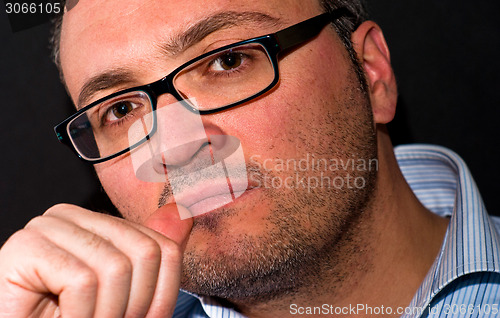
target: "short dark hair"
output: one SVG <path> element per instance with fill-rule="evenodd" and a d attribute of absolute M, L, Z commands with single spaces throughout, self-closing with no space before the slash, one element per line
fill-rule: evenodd
<path fill-rule="evenodd" d="M 368 19 L 368 15 L 364 1 L 365 0 L 319 0 L 322 7 L 325 12 L 331 12 L 336 9 L 342 7 L 346 8 L 351 12 L 352 16 L 344 17 L 333 22 L 333 25 L 347 50 L 356 73 L 363 89 L 366 90 L 366 81 L 363 70 L 359 62 L 351 40 L 351 34 L 356 30 L 359 25 Z M 65 10 L 61 10 L 61 13 L 56 16 L 53 20 L 53 26 L 50 41 L 52 58 L 57 67 L 58 68 L 61 80 L 64 84 L 64 79 L 60 62 L 60 41 L 63 16 Z M 63 8 L 67 1 L 63 0 L 61 1 Z"/>
<path fill-rule="evenodd" d="M 51 35 L 49 41 L 51 52 L 51 56 L 53 61 L 58 68 L 61 81 L 64 83 L 64 78 L 62 72 L 60 61 L 60 42 L 62 25 L 63 17 L 65 10 L 61 10 L 52 20 L 52 26 Z M 66 2 L 65 0 L 61 0 L 61 6 L 65 9 Z"/>
<path fill-rule="evenodd" d="M 331 12 L 338 8 L 344 8 L 348 9 L 352 16 L 345 16 L 337 20 L 332 23 L 338 35 L 342 41 L 349 55 L 353 67 L 363 91 L 367 93 L 367 83 L 364 71 L 359 61 L 351 39 L 352 33 L 365 21 L 369 20 L 369 16 L 366 4 L 364 0 L 319 0 L 322 7 L 325 12 Z"/>

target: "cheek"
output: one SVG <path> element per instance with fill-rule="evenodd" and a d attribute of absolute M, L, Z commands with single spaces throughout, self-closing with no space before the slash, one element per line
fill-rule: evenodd
<path fill-rule="evenodd" d="M 135 222 L 141 223 L 146 218 L 157 209 L 158 201 L 159 197 L 164 185 L 161 183 L 143 182 L 136 177 L 132 167 L 130 157 L 126 156 L 125 158 L 96 165 L 95 168 L 98 176 L 104 189 L 115 206 L 125 218 Z"/>
<path fill-rule="evenodd" d="M 323 135 L 316 133 L 318 124 L 324 121 L 327 113 L 339 113 L 342 104 L 341 98 L 345 93 L 346 82 L 339 80 L 347 77 L 347 67 L 342 59 L 334 60 L 326 55 L 327 50 L 318 49 L 313 52 L 307 51 L 297 57 L 292 54 L 280 62 L 280 83 L 274 90 L 263 98 L 242 107 L 232 113 L 228 113 L 229 121 L 222 124 L 226 126 L 232 126 L 235 131 L 235 135 L 241 138 L 246 151 L 249 155 L 258 154 L 268 158 L 291 158 L 303 155 L 303 143 L 311 145 L 320 142 Z M 303 58 L 309 54 L 310 58 Z"/>

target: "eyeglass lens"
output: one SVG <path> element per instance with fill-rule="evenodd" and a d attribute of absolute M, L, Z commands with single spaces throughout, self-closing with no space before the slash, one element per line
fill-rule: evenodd
<path fill-rule="evenodd" d="M 227 50 L 210 55 L 188 66 L 177 73 L 173 80 L 174 87 L 180 96 L 188 100 L 196 100 L 196 105 L 190 105 L 199 110 L 212 110 L 236 103 L 255 95 L 266 89 L 274 80 L 275 72 L 272 62 L 265 48 L 256 42 L 233 47 Z M 153 111 L 153 102 L 147 92 L 139 90 L 119 95 L 96 105 L 72 120 L 67 127 L 69 135 L 73 144 L 79 153 L 86 159 L 94 160 L 111 156 L 140 142 L 143 138 L 143 134 L 138 135 L 137 140 L 129 139 L 128 131 L 132 123 L 142 120 L 145 133 L 149 134 L 154 126 L 154 116 L 146 116 Z"/>

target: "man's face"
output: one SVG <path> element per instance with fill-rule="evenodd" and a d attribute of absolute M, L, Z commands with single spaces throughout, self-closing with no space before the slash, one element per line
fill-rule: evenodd
<path fill-rule="evenodd" d="M 297 289 L 314 272 L 312 268 L 320 259 L 342 257 L 333 253 L 356 241 L 345 237 L 370 199 L 374 181 L 374 170 L 313 168 L 311 158 L 347 163 L 351 160 L 376 158 L 376 147 L 369 103 L 361 88 L 347 54 L 332 28 L 326 27 L 316 38 L 280 57 L 280 84 L 269 93 L 249 103 L 230 110 L 201 117 L 207 134 L 223 134 L 238 137 L 244 150 L 251 189 L 230 204 L 204 215 L 196 217 L 185 255 L 183 287 L 191 291 L 232 299 L 261 297 L 270 291 Z M 121 89 L 149 83 L 160 79 L 183 63 L 203 53 L 234 42 L 273 32 L 322 13 L 316 1 L 181 1 L 102 1 L 82 0 L 65 15 L 61 40 L 61 61 L 66 83 L 73 100 L 77 100 L 84 83 L 91 78 L 110 70 L 126 70 L 130 76 L 126 82 L 99 91 L 91 97 L 91 102 Z M 105 191 L 126 219 L 141 223 L 165 201 L 169 184 L 141 182 L 134 174 L 130 153 L 95 166 Z M 193 24 L 219 12 L 258 12 L 280 19 L 278 24 L 264 23 L 250 19 L 217 29 L 184 51 L 174 55 L 166 54 L 161 48 Z M 297 163 L 301 160 L 309 160 L 308 168 L 295 170 L 292 165 L 272 170 L 273 164 L 285 161 Z M 334 186 L 307 184 L 307 177 L 338 179 Z M 158 107 L 172 103 L 173 97 L 165 94 L 158 98 Z M 354 178 L 364 179 L 362 186 L 354 185 Z"/>

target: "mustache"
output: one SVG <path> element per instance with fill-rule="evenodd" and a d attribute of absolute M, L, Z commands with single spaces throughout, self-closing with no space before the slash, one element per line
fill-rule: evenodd
<path fill-rule="evenodd" d="M 163 206 L 173 199 L 175 193 L 180 193 L 190 188 L 202 183 L 221 179 L 221 176 L 219 172 L 215 171 L 216 169 L 207 168 L 205 169 L 193 169 L 191 173 L 179 172 L 170 174 L 169 171 L 168 176 L 158 200 L 158 208 Z M 262 167 L 254 163 L 246 163 L 244 169 L 238 167 L 235 169 L 226 166 L 226 170 L 232 170 L 238 172 L 231 175 L 231 179 L 241 179 L 246 178 L 250 186 L 255 183 L 260 184 L 265 177 L 269 172 L 262 171 Z"/>

